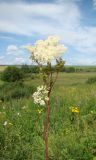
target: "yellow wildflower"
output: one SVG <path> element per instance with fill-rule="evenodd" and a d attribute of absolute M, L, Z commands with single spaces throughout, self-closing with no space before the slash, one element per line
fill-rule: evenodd
<path fill-rule="evenodd" d="M 72 113 L 79 113 L 81 111 L 77 108 L 79 107 L 72 107 L 71 110 Z"/>

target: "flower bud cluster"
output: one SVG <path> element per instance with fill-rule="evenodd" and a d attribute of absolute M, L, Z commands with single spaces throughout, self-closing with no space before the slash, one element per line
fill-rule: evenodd
<path fill-rule="evenodd" d="M 37 89 L 36 93 L 35 91 L 33 95 L 34 103 L 39 105 L 44 106 L 46 101 L 48 101 L 49 100 L 48 95 L 48 91 L 46 87 L 47 86 L 45 86 L 41 85 L 43 86 L 38 86 Z"/>
<path fill-rule="evenodd" d="M 48 39 L 44 40 L 38 40 L 35 44 L 34 46 L 26 46 L 26 49 L 33 54 L 31 56 L 32 60 L 33 60 L 41 64 L 44 64 L 49 62 L 50 63 L 51 61 L 60 57 L 62 53 L 64 53 L 66 51 L 66 47 L 65 46 L 60 44 L 59 42 L 60 40 L 58 36 L 49 36 Z"/>

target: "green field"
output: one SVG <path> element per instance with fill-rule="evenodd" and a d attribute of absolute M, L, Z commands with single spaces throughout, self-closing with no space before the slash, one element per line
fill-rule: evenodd
<path fill-rule="evenodd" d="M 7 66 L 0 66 L 0 72 L 2 72 L 6 67 Z"/>
<path fill-rule="evenodd" d="M 83 73 L 60 73 L 60 74 L 56 83 L 52 94 L 51 103 L 51 116 L 49 138 L 49 160 L 96 160 L 96 83 L 91 84 L 87 84 L 86 82 L 88 78 L 96 76 L 96 72 L 85 72 Z M 0 160 L 44 160 L 44 151 L 43 128 L 43 123 L 45 112 L 45 108 L 38 106 L 33 103 L 32 95 L 31 94 L 27 97 L 18 99 L 14 99 L 10 97 L 10 99 L 4 101 L 0 100 Z M 27 86 L 37 86 L 42 83 L 41 77 L 38 75 L 33 78 L 29 74 L 24 80 L 24 84 Z M 73 112 L 72 107 L 77 109 L 78 112 Z M 8 93 L 4 93 L 5 95 L 10 93 L 12 89 L 8 89 Z M 1 86 L 5 82 L 0 81 Z M 13 90 L 16 88 L 14 86 Z"/>

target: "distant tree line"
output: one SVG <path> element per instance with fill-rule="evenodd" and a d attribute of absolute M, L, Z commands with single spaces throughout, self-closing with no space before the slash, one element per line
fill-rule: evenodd
<path fill-rule="evenodd" d="M 35 66 L 26 65 L 23 65 L 22 64 L 21 69 L 23 72 L 24 73 L 39 73 L 39 69 L 38 66 L 33 65 Z M 65 72 L 70 73 L 76 72 L 76 68 L 74 67 L 66 67 L 64 66 L 62 70 L 61 71 L 61 72 Z M 53 72 L 55 72 L 55 66 L 53 64 Z M 45 66 L 44 65 L 44 67 L 45 67 Z M 79 71 L 79 70 L 78 69 L 78 71 Z"/>
<path fill-rule="evenodd" d="M 29 75 L 33 76 L 34 79 L 34 75 L 38 74 L 39 72 L 39 67 L 35 65 L 23 65 L 21 66 L 10 66 L 6 67 L 4 71 L 3 71 L 1 75 L 1 79 L 4 81 L 11 82 L 23 80 L 23 78 L 28 76 Z M 61 71 L 62 72 L 68 73 L 81 72 L 96 72 L 96 67 L 89 67 L 91 68 L 87 67 L 83 67 L 69 66 L 64 66 Z M 53 66 L 53 72 L 55 72 L 55 66 Z"/>

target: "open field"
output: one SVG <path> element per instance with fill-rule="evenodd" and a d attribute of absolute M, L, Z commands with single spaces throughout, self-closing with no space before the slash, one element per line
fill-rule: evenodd
<path fill-rule="evenodd" d="M 60 74 L 54 88 L 51 101 L 51 117 L 49 139 L 49 160 L 96 160 L 96 83 L 90 84 L 86 83 L 87 79 L 91 77 L 96 76 L 96 73 L 61 73 Z M 0 160 L 44 160 L 44 152 L 43 129 L 43 123 L 45 112 L 45 108 L 37 106 L 33 102 L 32 96 L 30 93 L 29 97 L 19 98 L 21 99 L 14 99 L 10 97 L 10 99 L 3 102 L 1 99 L 0 104 Z M 42 82 L 40 77 L 38 74 L 33 80 L 30 75 L 24 79 L 24 84 L 28 86 L 38 86 Z M 8 93 L 12 90 L 9 88 Z M 1 81 L 1 85 L 5 82 Z M 74 108 L 78 108 L 74 112 Z"/>
<path fill-rule="evenodd" d="M 96 0 L 0 0 L 0 160 L 96 160 Z"/>
<path fill-rule="evenodd" d="M 8 66 L 0 66 L 0 72 L 1 72 Z"/>
<path fill-rule="evenodd" d="M 96 72 L 96 66 L 67 66 L 67 65 L 64 67 L 68 68 L 72 67 L 76 69 L 75 70 L 81 71 L 80 70 L 83 72 Z M 1 65 L 0 68 L 0 72 L 4 70 L 7 66 L 5 65 Z M 17 65 L 17 67 L 21 67 L 23 65 Z M 14 64 L 13 66 L 15 66 Z M 29 66 L 30 66 L 30 65 L 29 64 Z"/>

